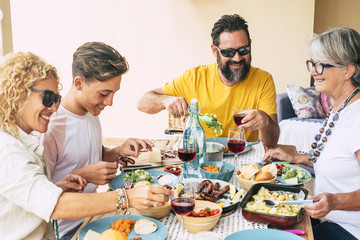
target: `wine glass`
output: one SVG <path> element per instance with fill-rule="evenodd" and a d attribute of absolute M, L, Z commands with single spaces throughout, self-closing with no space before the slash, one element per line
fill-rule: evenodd
<path fill-rule="evenodd" d="M 189 163 L 195 159 L 196 155 L 195 142 L 191 139 L 183 139 L 182 142 L 182 146 L 181 143 L 178 149 L 178 158 L 185 163 L 186 172 L 186 177 L 189 178 Z M 183 172 L 183 176 L 185 173 L 185 172 Z"/>
<path fill-rule="evenodd" d="M 185 183 L 183 182 L 182 184 L 185 188 L 181 191 L 185 193 L 176 197 L 172 199 L 171 204 L 172 210 L 177 214 L 181 216 L 181 220 L 182 230 L 185 234 L 185 220 L 184 216 L 189 214 L 194 210 L 195 206 L 195 196 L 193 190 L 193 184 L 190 182 Z"/>
<path fill-rule="evenodd" d="M 238 127 L 243 124 L 245 124 L 241 122 L 243 119 L 247 114 L 247 110 L 249 110 L 249 107 L 245 106 L 234 106 L 233 109 L 233 118 L 235 123 Z"/>
<path fill-rule="evenodd" d="M 236 127 L 237 128 L 231 128 L 229 129 L 228 138 L 228 147 L 230 151 L 234 153 L 235 157 L 235 160 L 237 160 L 238 153 L 242 152 L 245 148 L 245 131 L 242 130 L 244 129 L 240 129 Z"/>

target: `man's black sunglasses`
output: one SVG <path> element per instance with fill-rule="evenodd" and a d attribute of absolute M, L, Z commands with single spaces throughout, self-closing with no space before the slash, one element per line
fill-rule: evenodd
<path fill-rule="evenodd" d="M 38 92 L 42 92 L 44 93 L 42 101 L 43 105 L 47 107 L 51 107 L 55 102 L 56 107 L 58 108 L 60 106 L 61 100 L 61 96 L 60 94 L 56 94 L 52 91 L 48 90 L 32 89 L 30 90 L 33 91 Z"/>
<path fill-rule="evenodd" d="M 237 51 L 239 55 L 242 56 L 249 54 L 250 50 L 251 52 L 251 47 L 249 46 L 244 46 L 246 47 L 241 47 L 237 49 L 231 49 L 233 48 L 227 49 L 221 49 L 218 47 L 219 48 L 221 53 L 223 57 L 231 58 L 232 57 L 236 54 Z"/>

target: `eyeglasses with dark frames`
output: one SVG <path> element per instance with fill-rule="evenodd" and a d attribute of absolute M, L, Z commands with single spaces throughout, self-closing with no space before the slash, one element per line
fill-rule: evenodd
<path fill-rule="evenodd" d="M 250 53 L 251 49 L 250 44 L 249 46 L 241 47 L 237 49 L 230 48 L 228 49 L 221 49 L 221 48 L 217 46 L 219 49 L 223 57 L 231 58 L 232 57 L 238 52 L 239 55 L 242 56 L 246 55 Z"/>
<path fill-rule="evenodd" d="M 52 91 L 48 90 L 35 89 L 31 89 L 31 91 L 39 92 L 43 92 L 44 93 L 42 101 L 43 105 L 47 107 L 51 107 L 55 102 L 55 104 L 57 108 L 59 107 L 61 102 L 61 98 L 62 98 L 60 94 L 56 94 Z"/>
<path fill-rule="evenodd" d="M 316 73 L 320 75 L 323 73 L 325 67 L 326 68 L 335 67 L 334 65 L 321 63 L 319 62 L 315 62 L 311 60 L 307 60 L 306 63 L 307 68 L 309 72 L 310 72 L 313 67 L 314 67 Z"/>

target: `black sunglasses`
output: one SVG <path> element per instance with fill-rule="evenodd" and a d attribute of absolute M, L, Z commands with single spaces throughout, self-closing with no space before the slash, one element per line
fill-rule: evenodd
<path fill-rule="evenodd" d="M 58 108 L 60 106 L 61 100 L 61 96 L 60 94 L 56 94 L 52 91 L 48 90 L 32 89 L 30 90 L 33 91 L 38 92 L 42 92 L 44 93 L 42 101 L 43 105 L 47 107 L 51 107 L 55 102 L 56 107 Z"/>
<path fill-rule="evenodd" d="M 223 57 L 231 58 L 232 57 L 238 52 L 239 55 L 242 56 L 246 55 L 250 53 L 251 49 L 250 44 L 249 46 L 241 47 L 237 49 L 231 49 L 233 48 L 227 49 L 221 49 L 217 46 L 220 50 L 221 53 Z"/>

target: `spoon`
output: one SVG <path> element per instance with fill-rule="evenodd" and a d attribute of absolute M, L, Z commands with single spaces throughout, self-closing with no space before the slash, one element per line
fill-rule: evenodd
<path fill-rule="evenodd" d="M 266 205 L 270 206 L 274 206 L 274 207 L 279 205 L 280 204 L 284 204 L 293 205 L 307 203 L 314 203 L 314 200 L 310 199 L 312 200 L 305 200 L 289 201 L 283 201 L 267 200 L 263 200 L 266 204 Z"/>
<path fill-rule="evenodd" d="M 224 170 L 226 162 L 224 161 L 223 161 L 220 167 L 219 172 L 220 173 L 222 173 Z"/>

